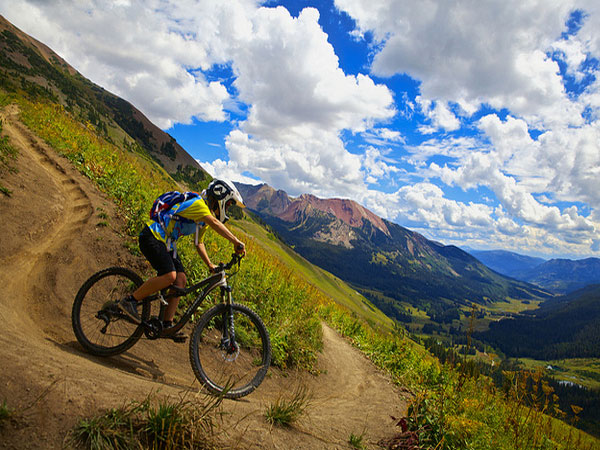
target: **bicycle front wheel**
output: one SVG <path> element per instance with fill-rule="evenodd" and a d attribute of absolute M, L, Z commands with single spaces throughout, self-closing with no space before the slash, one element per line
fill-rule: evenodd
<path fill-rule="evenodd" d="M 270 365 L 271 357 L 271 346 L 268 332 L 259 316 L 247 307 L 239 304 L 228 305 L 219 304 L 204 313 L 194 330 L 189 347 L 191 364 L 197 378 L 211 393 L 229 398 L 238 398 L 249 394 L 255 390 L 263 380 Z"/>
<path fill-rule="evenodd" d="M 89 352 L 98 356 L 110 356 L 122 353 L 132 347 L 139 339 L 143 332 L 142 326 L 133 323 L 117 308 L 117 302 L 135 291 L 144 282 L 137 274 L 129 269 L 117 267 L 111 267 L 94 274 L 83 284 L 76 296 L 72 310 L 72 324 L 75 335 L 80 344 Z M 140 311 L 142 320 L 147 320 L 150 314 L 150 304 L 144 303 Z"/>

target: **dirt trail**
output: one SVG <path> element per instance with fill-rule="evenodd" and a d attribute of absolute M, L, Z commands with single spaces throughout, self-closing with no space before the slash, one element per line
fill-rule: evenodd
<path fill-rule="evenodd" d="M 18 109 L 9 105 L 0 115 L 12 145 L 18 149 L 17 173 L 7 173 L 2 182 L 13 191 L 11 197 L 0 197 L 0 325 L 0 400 L 19 411 L 18 420 L 0 429 L 0 448 L 63 448 L 66 432 L 82 417 L 92 415 L 103 409 L 121 406 L 125 400 L 145 398 L 149 393 L 158 391 L 159 395 L 180 396 L 189 389 L 198 390 L 187 356 L 187 346 L 166 341 L 141 341 L 132 349 L 121 356 L 104 359 L 91 356 L 83 352 L 75 340 L 70 323 L 70 311 L 74 295 L 83 281 L 94 272 L 110 265 L 125 265 L 141 272 L 145 263 L 129 254 L 115 230 L 102 224 L 99 214 L 114 218 L 114 205 L 95 189 L 91 182 L 77 172 L 67 160 L 59 156 L 18 121 Z M 271 369 L 266 380 L 255 393 L 239 401 L 226 401 L 222 408 L 227 414 L 224 425 L 232 426 L 225 440 L 230 446 L 238 448 L 291 449 L 348 448 L 349 434 L 364 435 L 364 443 L 374 447 L 379 439 L 394 433 L 392 416 L 403 416 L 406 406 L 403 396 L 367 359 L 329 328 L 324 326 L 324 350 L 318 362 L 322 375 L 283 374 Z M 266 406 L 300 384 L 307 387 L 313 400 L 304 417 L 291 428 L 284 429 L 268 426 L 263 416 Z"/>

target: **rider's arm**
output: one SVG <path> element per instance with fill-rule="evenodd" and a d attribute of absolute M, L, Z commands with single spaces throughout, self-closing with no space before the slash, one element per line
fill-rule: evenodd
<path fill-rule="evenodd" d="M 215 267 L 216 267 L 211 261 L 206 250 L 205 246 L 203 242 L 200 242 L 196 244 L 196 249 L 199 255 L 203 261 L 209 268 L 211 272 L 212 272 Z"/>
<path fill-rule="evenodd" d="M 201 219 L 204 223 L 210 226 L 220 235 L 225 238 L 229 240 L 234 246 L 236 253 L 245 254 L 245 245 L 237 238 L 215 217 L 211 215 L 207 215 Z"/>

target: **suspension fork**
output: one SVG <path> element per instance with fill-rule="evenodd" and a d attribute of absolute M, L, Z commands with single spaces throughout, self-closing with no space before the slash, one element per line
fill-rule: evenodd
<path fill-rule="evenodd" d="M 223 344 L 228 353 L 232 353 L 237 351 L 237 345 L 235 340 L 235 336 L 234 315 L 233 310 L 232 289 L 229 285 L 221 287 L 221 292 L 222 300 L 226 307 L 223 316 Z"/>

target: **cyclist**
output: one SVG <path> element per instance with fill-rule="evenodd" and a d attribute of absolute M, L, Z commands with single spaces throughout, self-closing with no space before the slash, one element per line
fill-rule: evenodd
<path fill-rule="evenodd" d="M 227 209 L 234 204 L 245 208 L 242 197 L 232 182 L 222 179 L 214 179 L 200 195 L 177 204 L 172 207 L 161 222 L 150 220 L 139 235 L 139 249 L 157 272 L 157 276 L 149 279 L 130 295 L 119 302 L 120 309 L 137 324 L 141 322 L 137 309 L 139 301 L 171 285 L 183 288 L 187 282 L 185 271 L 176 251 L 176 241 L 180 236 L 195 234 L 195 246 L 200 257 L 212 272 L 216 267 L 210 260 L 203 241 L 206 230 L 210 227 L 233 244 L 237 254 L 245 255 L 245 245 L 223 225 L 228 220 Z M 180 298 L 171 298 L 165 312 L 163 330 L 173 326 L 173 320 Z M 177 220 L 182 218 L 187 220 Z"/>

